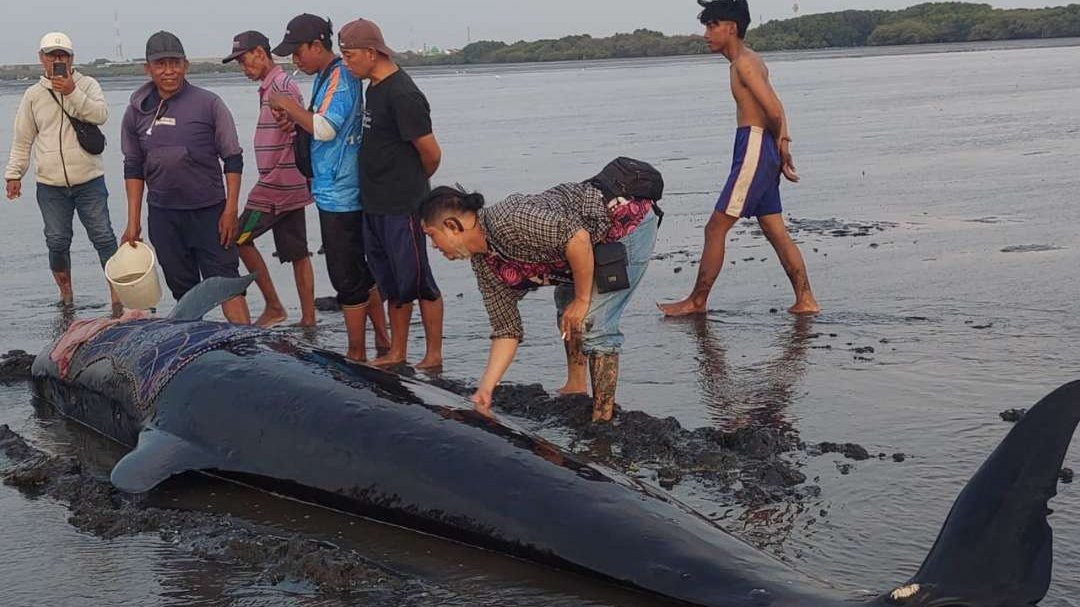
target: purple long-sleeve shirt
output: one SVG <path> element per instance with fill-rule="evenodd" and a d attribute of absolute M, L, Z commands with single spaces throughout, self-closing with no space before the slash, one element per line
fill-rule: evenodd
<path fill-rule="evenodd" d="M 178 93 L 162 102 L 153 83 L 147 83 L 133 93 L 121 126 L 125 179 L 142 179 L 146 183 L 148 205 L 174 210 L 194 210 L 222 203 L 226 196 L 222 173 L 241 173 L 243 167 L 242 152 L 233 118 L 224 102 L 214 93 L 185 82 Z"/>

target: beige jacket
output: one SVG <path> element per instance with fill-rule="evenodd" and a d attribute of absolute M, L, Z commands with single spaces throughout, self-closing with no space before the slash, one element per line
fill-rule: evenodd
<path fill-rule="evenodd" d="M 70 122 L 50 93 L 52 89 L 52 82 L 43 76 L 40 81 L 26 90 L 17 111 L 9 161 L 5 171 L 5 180 L 21 179 L 29 169 L 32 149 L 36 164 L 36 176 L 39 183 L 55 186 L 80 185 L 105 174 L 102 155 L 90 155 L 81 148 Z M 79 120 L 98 125 L 104 124 L 107 118 L 107 104 L 100 86 L 95 79 L 74 71 L 75 90 L 67 96 L 56 94 L 67 113 Z"/>

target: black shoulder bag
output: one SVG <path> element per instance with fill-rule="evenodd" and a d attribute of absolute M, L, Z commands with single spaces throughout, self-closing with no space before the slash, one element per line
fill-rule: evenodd
<path fill-rule="evenodd" d="M 657 203 L 662 198 L 664 187 L 663 178 L 659 171 L 646 162 L 626 157 L 619 157 L 612 161 L 597 175 L 586 181 L 601 191 L 606 200 L 620 197 L 645 199 L 653 201 L 653 210 L 658 218 L 658 222 L 662 222 L 663 212 Z M 630 287 L 628 275 L 628 255 L 625 245 L 620 242 L 599 243 L 594 246 L 595 280 L 597 291 L 603 293 L 627 289 Z"/>
<path fill-rule="evenodd" d="M 98 126 L 78 119 L 73 117 L 64 109 L 63 105 L 50 88 L 49 92 L 55 102 L 59 105 L 61 110 L 70 122 L 75 133 L 79 144 L 82 149 L 89 154 L 94 155 L 98 155 L 102 154 L 106 146 L 106 137 Z"/>
<path fill-rule="evenodd" d="M 296 167 L 308 180 L 314 177 L 311 154 L 312 134 L 296 124 L 294 128 L 293 148 Z M 313 92 L 307 111 L 313 113 L 317 94 L 330 74 L 336 67 L 340 59 L 335 59 L 327 69 L 320 75 Z"/>

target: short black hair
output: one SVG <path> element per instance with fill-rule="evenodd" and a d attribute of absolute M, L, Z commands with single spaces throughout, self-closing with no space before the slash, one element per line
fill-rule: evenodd
<path fill-rule="evenodd" d="M 453 186 L 440 186 L 434 189 L 421 203 L 419 210 L 420 217 L 423 222 L 430 225 L 447 213 L 477 212 L 485 205 L 485 198 L 477 192 L 468 193 L 460 184 Z"/>
<path fill-rule="evenodd" d="M 740 39 L 744 39 L 751 21 L 749 9 L 747 0 L 697 0 L 703 9 L 698 16 L 699 21 L 705 26 L 716 22 L 731 21 L 737 24 L 737 34 Z"/>

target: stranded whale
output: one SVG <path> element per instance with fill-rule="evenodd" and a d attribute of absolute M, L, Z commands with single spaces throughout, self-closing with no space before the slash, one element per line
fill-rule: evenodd
<path fill-rule="evenodd" d="M 251 278 L 206 280 L 184 297 L 169 318 L 129 321 L 108 328 L 79 347 L 63 375 L 46 348 L 33 365 L 35 394 L 65 415 L 133 449 L 112 470 L 111 481 L 123 491 L 146 492 L 176 473 L 206 471 L 325 506 L 604 579 L 698 605 L 819 607 L 858 604 L 858 599 L 800 572 L 730 535 L 662 491 L 588 461 L 509 424 L 478 414 L 459 396 L 419 382 L 397 376 L 263 330 L 201 320 L 204 314 L 248 286 Z M 879 605 L 996 607 L 1034 605 L 1044 596 L 1050 581 L 1052 552 L 1047 503 L 1056 493 L 1057 475 L 1080 417 L 1080 382 L 1072 382 L 1041 400 L 1013 429 L 962 491 L 928 557 L 911 580 L 865 603 Z"/>

